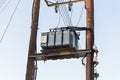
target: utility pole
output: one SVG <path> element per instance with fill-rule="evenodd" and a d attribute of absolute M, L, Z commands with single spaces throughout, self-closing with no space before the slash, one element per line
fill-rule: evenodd
<path fill-rule="evenodd" d="M 45 59 L 50 60 L 48 59 L 52 60 L 68 58 L 72 58 L 72 57 L 74 58 L 83 57 L 83 55 L 80 56 L 80 54 L 84 52 L 85 53 L 84 56 L 85 56 L 87 52 L 86 67 L 86 80 L 94 80 L 94 63 L 93 65 L 94 52 L 93 48 L 94 42 L 94 1 L 92 0 L 85 0 L 86 6 L 86 25 L 85 29 L 81 28 L 81 30 L 86 30 L 86 50 L 83 51 L 81 50 L 75 51 L 77 52 L 73 51 L 74 52 L 69 51 L 69 54 L 66 54 L 64 51 L 62 54 L 62 50 L 60 54 L 57 54 L 58 51 L 49 54 L 48 52 L 48 54 L 42 53 L 41 52 L 38 57 L 38 53 L 37 55 L 35 55 L 37 52 L 36 43 L 37 45 L 37 34 L 38 24 L 39 14 L 40 0 L 34 0 L 33 4 L 32 19 L 31 33 L 30 40 L 28 55 L 27 71 L 26 72 L 26 80 L 35 80 L 35 68 L 36 70 L 35 60 L 47 60 Z M 65 4 L 69 4 L 71 1 L 64 2 L 60 3 L 53 3 L 55 4 L 50 3 L 46 0 L 45 0 L 48 6 L 52 6 Z M 73 1 L 73 3 L 75 2 L 82 1 L 84 0 L 79 0 L 77 1 Z M 89 53 L 87 50 L 90 50 Z M 76 57 L 76 53 L 78 54 Z M 76 31 L 78 29 L 77 27 Z"/>
<path fill-rule="evenodd" d="M 86 49 L 91 49 L 92 51 L 92 52 L 87 54 L 86 69 L 86 80 L 94 80 L 94 66 L 93 62 L 94 52 L 92 48 L 92 47 L 94 44 L 94 0 L 86 0 L 86 19 L 87 25 L 86 23 L 87 28 L 88 28 L 91 30 L 87 30 L 86 33 Z"/>
<path fill-rule="evenodd" d="M 37 50 L 36 46 L 37 40 L 37 32 L 38 26 L 39 14 L 40 0 L 34 0 L 33 5 L 32 18 L 31 31 L 30 41 L 29 45 L 28 56 L 33 54 L 36 54 Z M 26 80 L 34 80 L 35 70 L 35 61 L 32 59 L 31 59 L 28 57 L 27 67 L 26 76 Z"/>

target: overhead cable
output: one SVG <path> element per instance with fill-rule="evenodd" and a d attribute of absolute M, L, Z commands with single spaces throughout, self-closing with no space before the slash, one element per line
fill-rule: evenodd
<path fill-rule="evenodd" d="M 34 80 L 37 80 L 37 72 L 38 68 L 37 63 L 37 59 L 34 63 L 35 68 L 34 72 L 35 70 L 34 75 Z"/>
<path fill-rule="evenodd" d="M 76 25 L 77 26 L 78 26 L 81 20 L 81 19 L 83 12 L 83 8 L 86 6 L 83 6 L 81 11 L 79 19 Z"/>
<path fill-rule="evenodd" d="M 0 12 L 0 14 L 5 10 L 11 1 L 12 0 L 9 0 L 6 4 L 2 9 Z"/>
<path fill-rule="evenodd" d="M 62 18 L 65 25 L 66 27 L 67 25 L 67 21 L 66 14 L 64 10 L 65 5 L 60 5 L 59 7 L 59 11 Z M 59 0 L 58 2 L 62 2 L 63 1 Z"/>
<path fill-rule="evenodd" d="M 66 26 L 72 26 L 72 22 L 68 12 L 66 6 L 64 5 L 59 5 L 59 11 L 65 25 Z M 64 0 L 59 0 L 56 2 L 64 2 Z"/>
<path fill-rule="evenodd" d="M 0 3 L 0 8 L 5 4 L 6 0 L 2 0 Z"/>
<path fill-rule="evenodd" d="M 56 26 L 57 29 L 60 24 L 61 18 L 60 19 L 60 14 L 59 12 L 59 17 L 58 22 Z"/>
<path fill-rule="evenodd" d="M 65 12 L 63 8 L 63 5 L 61 5 L 59 11 L 62 18 L 65 25 L 66 27 L 68 24 L 67 21 L 68 23 L 67 18 Z"/>
<path fill-rule="evenodd" d="M 20 4 L 20 1 L 22 0 L 19 0 L 12 14 L 8 23 L 6 27 L 0 40 L 0 44 L 1 43 L 6 33 L 11 22 L 17 9 L 19 4 Z"/>
<path fill-rule="evenodd" d="M 62 17 L 65 27 L 67 25 L 66 22 L 64 14 L 62 10 L 61 11 L 61 6 L 59 6 L 59 10 L 58 8 L 61 18 Z"/>

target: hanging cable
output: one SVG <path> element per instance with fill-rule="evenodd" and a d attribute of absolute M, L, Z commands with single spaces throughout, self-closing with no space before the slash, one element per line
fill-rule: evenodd
<path fill-rule="evenodd" d="M 66 16 L 66 14 L 64 10 L 64 7 L 63 4 L 60 8 L 61 15 L 64 22 L 65 26 L 68 26 L 68 20 Z"/>
<path fill-rule="evenodd" d="M 63 18 L 64 14 L 63 16 L 61 9 L 61 5 L 58 5 L 58 11 L 63 20 L 63 21 L 66 26 L 66 22 L 64 16 Z M 57 3 L 61 1 L 56 0 L 56 4 Z"/>
<path fill-rule="evenodd" d="M 64 4 L 64 8 L 63 9 L 65 13 L 65 15 L 67 22 L 67 26 L 72 26 L 72 24 L 69 14 L 65 5 Z M 65 0 L 63 0 L 63 1 L 64 1 Z"/>
<path fill-rule="evenodd" d="M 6 4 L 2 9 L 0 12 L 0 14 L 5 10 L 11 1 L 12 0 L 9 0 Z"/>
<path fill-rule="evenodd" d="M 78 45 L 79 49 L 82 49 L 80 42 L 79 43 Z"/>
<path fill-rule="evenodd" d="M 68 12 L 66 7 L 65 6 L 66 15 L 68 19 L 68 26 L 72 26 L 72 22 Z"/>
<path fill-rule="evenodd" d="M 65 5 L 61 7 L 60 6 L 60 10 L 62 18 L 65 24 L 65 26 L 69 26 L 69 23 L 71 23 L 70 20 L 70 18 L 67 14 L 65 9 Z"/>
<path fill-rule="evenodd" d="M 5 4 L 6 0 L 2 1 L 1 0 L 0 7 L 0 8 Z"/>
<path fill-rule="evenodd" d="M 71 17 L 70 17 L 66 7 L 65 5 L 58 5 L 57 8 L 57 12 L 59 12 L 59 13 L 62 18 L 63 22 L 65 26 L 72 26 L 72 24 Z M 64 0 L 56 0 L 56 3 L 60 2 L 64 2 Z M 56 11 L 56 6 L 55 9 Z"/>
<path fill-rule="evenodd" d="M 65 26 L 69 26 L 72 25 L 72 22 L 68 12 L 66 6 L 64 5 L 60 5 L 59 7 L 59 11 L 65 25 Z M 64 2 L 64 0 L 59 0 L 56 2 Z"/>
<path fill-rule="evenodd" d="M 58 27 L 60 24 L 60 19 L 61 21 L 60 14 L 59 12 L 59 17 L 58 22 L 55 28 L 59 28 Z"/>
<path fill-rule="evenodd" d="M 65 7 L 65 5 L 60 5 L 59 12 L 60 10 L 61 16 L 66 27 L 68 25 L 67 22 L 66 14 L 64 9 Z M 61 0 L 59 0 L 59 2 L 64 2 Z"/>
<path fill-rule="evenodd" d="M 62 5 L 60 6 L 59 7 L 59 11 L 60 15 L 62 18 L 65 26 L 67 26 L 67 22 L 66 21 L 65 16 L 62 9 Z"/>
<path fill-rule="evenodd" d="M 77 26 L 78 26 L 81 20 L 81 19 L 83 12 L 83 8 L 86 6 L 83 6 L 81 11 L 79 19 L 76 25 Z"/>
<path fill-rule="evenodd" d="M 0 44 L 1 43 L 6 33 L 11 22 L 17 9 L 18 5 L 19 5 L 21 0 L 19 0 L 12 14 L 8 23 L 6 27 L 0 40 Z"/>
<path fill-rule="evenodd" d="M 72 22 L 73 10 L 72 8 L 71 10 L 70 13 L 71 11 L 70 20 L 72 20 L 68 23 L 70 24 L 70 22 Z M 72 26 L 71 24 L 70 26 Z"/>
<path fill-rule="evenodd" d="M 38 70 L 37 63 L 37 59 L 35 62 L 35 69 L 34 80 L 37 80 L 37 68 Z"/>

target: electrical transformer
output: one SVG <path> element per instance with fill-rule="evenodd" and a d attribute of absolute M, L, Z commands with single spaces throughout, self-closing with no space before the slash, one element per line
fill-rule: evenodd
<path fill-rule="evenodd" d="M 55 32 L 49 32 L 48 35 L 48 47 L 51 48 L 55 46 Z"/>
<path fill-rule="evenodd" d="M 55 34 L 55 46 L 57 47 L 61 47 L 62 45 L 62 31 L 56 31 Z"/>
<path fill-rule="evenodd" d="M 70 30 L 66 30 L 64 31 L 63 32 L 63 45 L 64 47 L 68 47 L 72 48 L 73 46 L 73 37 Z"/>
<path fill-rule="evenodd" d="M 47 48 L 48 44 L 48 33 L 46 32 L 47 33 L 42 33 L 41 36 L 41 46 L 43 49 Z"/>
<path fill-rule="evenodd" d="M 73 49 L 77 50 L 78 48 L 78 43 L 79 37 L 75 30 L 67 29 L 63 29 L 55 30 L 57 29 L 54 30 L 49 32 L 43 33 L 41 35 L 41 46 L 43 50 L 48 50 L 53 49 L 51 50 L 56 49 L 63 49 L 61 48 Z"/>

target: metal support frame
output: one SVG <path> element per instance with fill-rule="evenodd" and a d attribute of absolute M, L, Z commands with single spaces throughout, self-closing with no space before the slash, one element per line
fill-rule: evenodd
<path fill-rule="evenodd" d="M 66 27 L 62 27 L 58 28 L 51 28 L 50 31 L 61 30 L 67 30 L 68 29 L 76 31 L 89 31 L 87 30 L 91 31 L 91 28 L 83 27 L 70 26 Z"/>
<path fill-rule="evenodd" d="M 81 50 L 73 51 L 69 51 L 65 50 L 67 51 L 63 50 L 65 51 L 57 51 L 53 52 L 41 53 L 36 54 L 32 55 L 29 55 L 29 58 L 36 60 L 42 60 L 46 61 L 47 60 L 51 60 L 64 59 L 77 58 L 81 57 L 85 57 L 87 53 L 90 53 L 92 51 L 90 50 Z"/>
<path fill-rule="evenodd" d="M 54 52 L 56 51 L 47 53 L 46 52 L 42 53 L 35 54 L 37 50 L 36 49 L 37 32 L 38 26 L 39 10 L 40 4 L 40 0 L 34 0 L 34 4 L 33 8 L 34 7 L 33 11 L 31 33 L 29 49 L 28 54 L 28 60 L 26 74 L 26 80 L 36 80 L 34 79 L 35 71 L 35 64 L 34 64 L 36 60 L 48 60 L 65 59 L 74 58 L 85 57 L 85 56 L 87 57 L 86 66 L 86 80 L 94 80 L 94 69 L 93 60 L 94 52 L 92 48 L 92 47 L 94 43 L 94 5 L 93 0 L 79 0 L 71 1 L 56 3 L 52 3 L 46 0 L 44 1 L 46 2 L 48 6 L 54 6 L 58 5 L 67 4 L 83 1 L 85 1 L 86 5 L 86 17 L 87 15 L 86 19 L 87 25 L 86 25 L 87 27 L 86 28 L 84 27 L 81 28 L 75 27 L 72 29 L 79 30 L 86 30 L 86 50 L 78 50 L 74 51 L 73 49 L 73 51 L 65 50 Z"/>
<path fill-rule="evenodd" d="M 56 6 L 66 4 L 74 3 L 84 1 L 86 0 L 75 0 L 71 1 L 73 0 L 62 2 L 53 2 L 45 0 L 45 1 L 48 7 L 49 5 L 49 7 Z"/>

